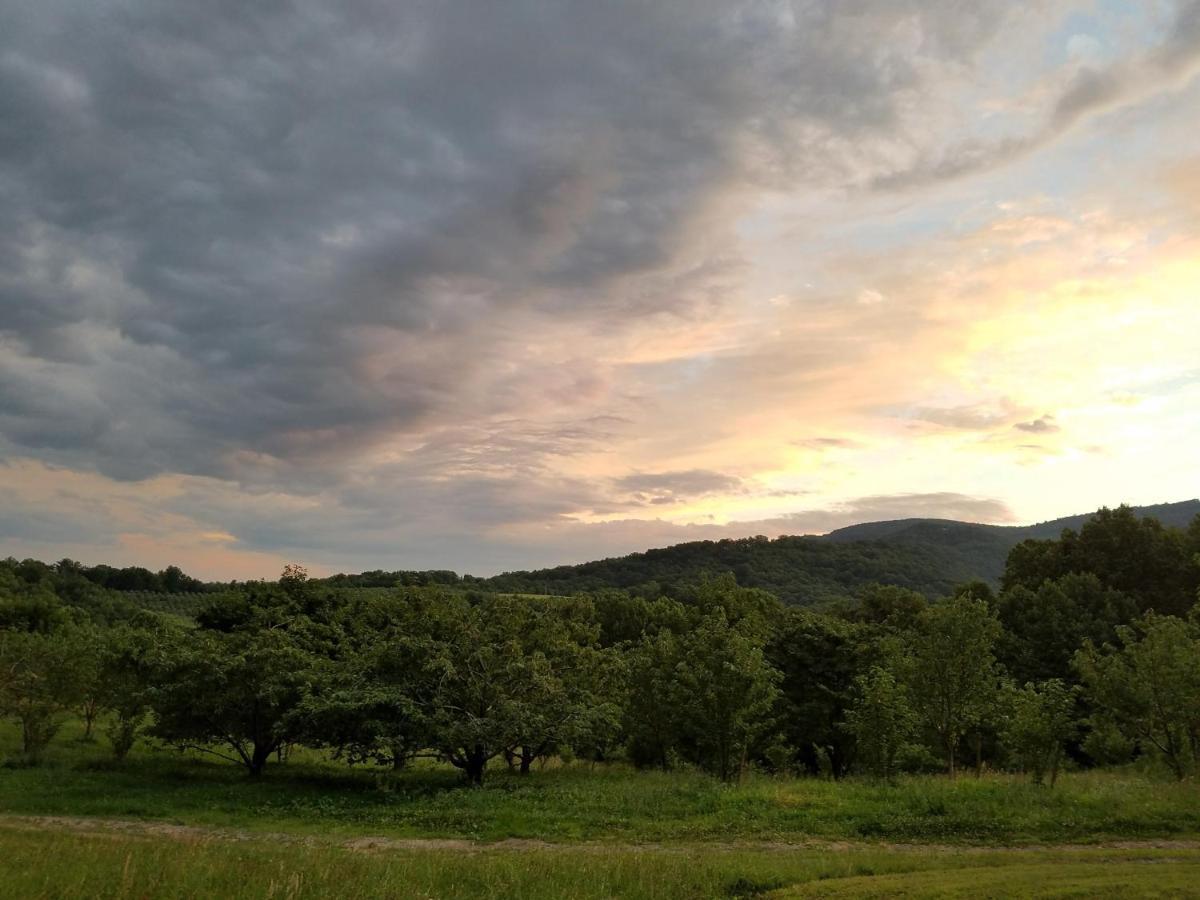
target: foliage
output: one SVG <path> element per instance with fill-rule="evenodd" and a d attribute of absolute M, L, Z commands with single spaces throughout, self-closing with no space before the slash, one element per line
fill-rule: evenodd
<path fill-rule="evenodd" d="M 478 785 L 490 761 L 502 756 L 519 773 L 556 762 L 628 760 L 640 767 L 696 768 L 730 781 L 755 768 L 845 776 L 853 772 L 933 771 L 937 752 L 952 773 L 969 741 L 978 770 L 1010 764 L 1054 775 L 1063 746 L 1081 764 L 1127 758 L 1132 750 L 1164 757 L 1178 771 L 1191 771 L 1200 730 L 1182 709 L 1192 696 L 1185 652 L 1159 648 L 1152 691 L 1116 670 L 1121 664 L 1137 669 L 1138 643 L 1166 647 L 1158 633 L 1192 634 L 1179 617 L 1161 617 L 1152 642 L 1128 630 L 1140 604 L 1166 602 L 1175 586 L 1192 584 L 1200 520 L 1186 532 L 1144 524 L 1125 509 L 1103 512 L 1061 538 L 1014 552 L 1005 590 L 997 596 L 985 580 L 952 585 L 938 602 L 897 583 L 864 584 L 855 595 L 817 609 L 789 608 L 755 583 L 759 566 L 791 545 L 768 541 L 720 542 L 692 555 L 675 547 L 654 556 L 655 580 L 639 582 L 633 592 L 608 587 L 571 597 L 494 593 L 486 580 L 389 572 L 311 580 L 301 567 L 288 566 L 277 581 L 205 586 L 205 592 L 160 595 L 188 600 L 177 608 L 96 584 L 118 571 L 70 562 L 0 561 L 0 632 L 11 647 L 71 644 L 73 651 L 43 656 L 47 668 L 23 688 L 36 684 L 43 696 L 24 713 L 31 748 L 41 749 L 69 709 L 108 735 L 116 757 L 130 754 L 142 733 L 237 762 L 255 775 L 296 748 L 327 751 L 343 761 L 401 768 L 422 757 L 448 761 Z M 864 535 L 890 547 L 937 534 L 963 548 L 979 537 L 952 524 L 923 520 L 853 527 L 826 541 L 840 553 Z M 1079 700 L 1087 730 L 1063 738 L 1054 685 L 1088 677 L 1089 689 Z M 673 579 L 659 561 L 695 562 L 714 547 L 747 563 L 715 577 L 700 567 Z M 1129 574 L 1146 571 L 1115 558 L 1113 549 L 1150 551 L 1161 571 L 1141 594 L 1130 593 Z M 1002 695 L 1007 673 L 1038 686 Z M 1151 699 L 1174 725 L 1158 725 L 1142 709 Z M 158 572 L 170 587 L 189 587 L 181 572 Z M 1057 565 L 1092 566 L 1040 578 Z M 919 726 L 907 740 L 907 702 Z"/>
<path fill-rule="evenodd" d="M 1180 781 L 1194 771 L 1200 754 L 1200 641 L 1196 624 L 1150 613 L 1134 624 L 1117 628 L 1120 648 L 1108 647 L 1101 650 L 1088 643 L 1076 656 L 1076 663 L 1087 691 L 1096 705 L 1095 717 L 1106 721 L 1144 751 L 1158 753 Z"/>
<path fill-rule="evenodd" d="M 855 736 L 859 755 L 867 770 L 876 778 L 890 780 L 896 773 L 897 758 L 914 733 L 917 721 L 903 684 L 885 668 L 874 666 L 865 674 L 855 678 L 855 696 L 851 708 L 846 712 L 845 728 Z"/>
<path fill-rule="evenodd" d="M 724 609 L 720 605 L 704 617 L 682 640 L 670 694 L 680 714 L 679 724 L 684 752 L 702 768 L 727 781 L 744 772 L 751 755 L 760 750 L 774 737 L 776 726 L 772 713 L 778 699 L 779 674 L 765 658 L 760 637 L 755 632 L 752 619 L 731 625 Z"/>
<path fill-rule="evenodd" d="M 789 605 L 816 606 L 856 597 L 871 584 L 893 585 L 917 592 L 929 599 L 950 595 L 957 585 L 977 580 L 996 587 L 1003 575 L 1006 588 L 1020 583 L 1035 591 L 1043 580 L 1101 565 L 1097 573 L 1106 586 L 1139 596 L 1107 578 L 1108 569 L 1118 570 L 1119 555 L 1108 565 L 1102 546 L 1107 524 L 1088 530 L 1086 515 L 1024 527 L 995 526 L 942 520 L 911 519 L 851 526 L 822 537 L 808 536 L 757 537 L 693 542 L 577 565 L 499 575 L 489 579 L 471 579 L 471 584 L 494 591 L 562 595 L 620 589 L 652 600 L 663 593 L 680 598 L 707 574 L 732 573 L 740 586 L 767 590 Z M 1187 557 L 1172 551 L 1153 554 L 1145 563 L 1130 564 L 1131 583 L 1137 584 L 1137 571 L 1154 569 L 1149 594 L 1170 606 L 1154 607 L 1166 612 L 1183 612 L 1195 601 L 1200 579 L 1200 567 Z M 1027 577 L 1023 551 L 1014 550 L 1014 546 L 1030 540 L 1035 547 L 1052 546 L 1067 526 L 1086 529 L 1096 552 Z M 1128 516 L 1148 533 L 1156 530 L 1174 541 L 1181 534 L 1167 525 L 1181 526 L 1200 513 L 1200 502 L 1187 502 L 1118 512 L 1123 521 Z M 1192 541 L 1190 553 L 1200 552 L 1200 542 Z M 1166 547 L 1168 542 L 1149 541 L 1153 547 Z M 1115 515 L 1102 509 L 1093 518 Z M 1121 553 L 1141 551 L 1132 546 Z M 1158 585 L 1174 585 L 1160 592 Z"/>
<path fill-rule="evenodd" d="M 1048 774 L 1051 788 L 1057 780 L 1066 744 L 1077 734 L 1078 724 L 1076 713 L 1077 690 L 1057 678 L 1037 684 L 1029 683 L 1022 688 L 1014 691 L 1011 700 L 1011 711 L 1004 728 L 1005 743 L 1024 771 L 1030 774 L 1034 783 L 1041 784 Z"/>
<path fill-rule="evenodd" d="M 145 616 L 133 623 L 118 626 L 106 632 L 96 663 L 98 674 L 97 702 L 111 715 L 106 731 L 115 758 L 123 760 L 132 748 L 144 728 L 151 706 L 152 695 L 157 685 L 156 675 L 164 669 L 164 655 L 173 646 L 178 646 L 178 637 L 165 621 L 152 616 Z"/>
<path fill-rule="evenodd" d="M 816 776 L 826 767 L 836 779 L 847 775 L 854 760 L 854 734 L 841 726 L 850 705 L 856 676 L 861 670 L 862 658 L 868 654 L 866 630 L 862 626 L 802 609 L 789 609 L 771 636 L 767 649 L 770 662 L 781 673 L 779 717 L 783 734 L 795 760 L 804 771 Z"/>
<path fill-rule="evenodd" d="M 198 631 L 177 642 L 155 675 L 156 685 L 149 698 L 156 718 L 150 732 L 157 737 L 181 747 L 195 747 L 245 765 L 251 776 L 261 775 L 271 755 L 297 735 L 293 716 L 320 673 L 319 661 L 299 645 L 292 634 L 282 629 L 264 629 L 255 631 Z M 235 756 L 226 756 L 211 745 L 227 747 Z"/>
<path fill-rule="evenodd" d="M 1035 590 L 1019 584 L 1002 593 L 997 603 L 997 616 L 1004 629 L 997 648 L 997 654 L 1013 677 L 1020 683 L 1053 679 L 1074 680 L 1075 676 L 1071 661 L 1074 654 L 1086 640 L 1101 645 L 1115 640 L 1117 626 L 1128 624 L 1137 616 L 1137 608 L 1132 599 L 1119 591 L 1105 587 L 1093 572 L 1066 574 L 1057 579 L 1043 581 Z"/>
<path fill-rule="evenodd" d="M 907 683 L 914 707 L 923 722 L 936 737 L 951 776 L 955 774 L 958 745 L 968 732 L 981 726 L 995 707 L 1001 677 L 992 651 L 1001 628 L 985 602 L 963 596 L 928 607 L 920 616 L 917 629 L 910 635 Z"/>
<path fill-rule="evenodd" d="M 0 716 L 14 719 L 21 725 L 22 751 L 27 759 L 36 761 L 61 725 L 66 715 L 80 698 L 79 681 L 77 677 L 79 656 L 75 635 L 67 629 L 59 629 L 50 633 L 8 630 L 0 631 Z"/>
<path fill-rule="evenodd" d="M 1056 580 L 1075 572 L 1093 573 L 1104 588 L 1121 592 L 1132 599 L 1140 611 L 1150 611 L 1183 616 L 1193 606 L 1200 581 L 1200 569 L 1192 558 L 1196 551 L 1187 532 L 1166 527 L 1154 518 L 1141 518 L 1127 505 L 1114 510 L 1102 508 L 1076 532 L 1068 528 L 1057 541 L 1025 541 L 1012 549 L 1003 580 L 1005 591 L 1019 586 L 1035 591 L 1047 580 Z"/>
<path fill-rule="evenodd" d="M 624 729 L 628 737 L 630 758 L 638 767 L 657 766 L 665 771 L 672 767 L 682 726 L 682 712 L 676 704 L 677 695 L 674 679 L 676 669 L 681 660 L 681 650 L 678 637 L 672 632 L 664 630 L 652 636 L 648 635 L 628 653 L 629 697 L 625 713 Z"/>

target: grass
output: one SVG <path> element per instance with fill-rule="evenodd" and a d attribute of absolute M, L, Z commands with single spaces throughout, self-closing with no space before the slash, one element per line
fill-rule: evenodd
<path fill-rule="evenodd" d="M 1193 839 L 1200 835 L 1200 785 L 1129 771 L 1067 773 L 1053 791 L 1004 774 L 975 778 L 911 777 L 895 785 L 756 777 L 730 787 L 693 772 L 635 772 L 625 767 L 552 766 L 523 777 L 495 766 L 482 789 L 468 788 L 449 767 L 427 765 L 396 775 L 368 767 L 352 768 L 304 750 L 256 782 L 231 764 L 160 748 L 139 747 L 125 763 L 113 763 L 104 740 L 81 742 L 78 722 L 67 725 L 37 767 L 17 765 L 18 739 L 11 725 L 0 723 L 0 897 L 639 897 L 1146 896 L 1200 896 L 1200 850 L 1193 845 L 1086 847 L 1102 841 Z M 451 844 L 354 843 L 363 837 L 459 840 Z M 82 822 L 36 822 L 32 816 L 65 816 Z M 140 820 L 138 828 L 94 819 Z M 173 828 L 155 823 L 197 826 L 207 832 Z"/>
<path fill-rule="evenodd" d="M 303 751 L 254 782 L 232 764 L 163 749 L 139 748 L 124 764 L 112 762 L 103 742 L 80 744 L 77 724 L 63 730 L 39 767 L 0 767 L 0 812 L 147 819 L 256 830 L 490 840 L 532 838 L 554 841 L 795 841 L 807 838 L 976 844 L 1068 843 L 1200 836 L 1200 783 L 1180 783 L 1132 772 L 1067 773 L 1052 791 L 1007 774 L 951 780 L 936 776 L 911 777 L 891 786 L 868 782 L 756 777 L 729 787 L 697 773 L 635 772 L 625 767 L 560 766 L 520 776 L 494 766 L 483 789 L 467 788 L 450 767 L 420 767 L 396 775 L 368 767 L 352 768 Z M 16 755 L 17 737 L 9 726 L 0 726 L 0 759 Z"/>
<path fill-rule="evenodd" d="M 401 898 L 646 898 L 944 896 L 949 897 L 1030 896 L 1049 886 L 1052 896 L 1173 897 L 1196 896 L 1200 878 L 1200 851 L 1105 851 L 1093 850 L 917 853 L 878 849 L 778 852 L 685 847 L 642 849 L 627 847 L 564 848 L 551 850 L 409 850 L 380 853 L 354 851 L 334 846 L 277 845 L 267 841 L 174 840 L 156 837 L 131 837 L 99 831 L 89 834 L 40 832 L 0 826 L 0 895 L 12 897 L 82 897 L 109 898 L 218 896 L 228 898 L 378 897 Z"/>

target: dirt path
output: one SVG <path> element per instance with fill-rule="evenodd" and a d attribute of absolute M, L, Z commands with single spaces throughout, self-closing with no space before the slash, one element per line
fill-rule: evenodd
<path fill-rule="evenodd" d="M 416 850 L 443 850 L 461 852 L 510 851 L 584 851 L 605 852 L 615 850 L 651 853 L 686 853 L 701 848 L 711 851 L 808 852 L 816 851 L 836 853 L 864 850 L 923 853 L 1008 853 L 1102 849 L 1131 851 L 1144 850 L 1200 850 L 1200 840 L 1162 840 L 1112 841 L 1089 844 L 1039 844 L 1008 846 L 858 842 L 812 839 L 790 842 L 732 841 L 667 844 L 659 842 L 638 843 L 593 841 L 563 842 L 513 838 L 490 842 L 456 839 L 363 836 L 344 839 L 282 832 L 265 832 L 175 824 L 162 821 L 80 817 L 15 815 L 0 814 L 0 828 L 42 832 L 55 831 L 82 834 L 99 838 L 110 837 L 161 838 L 183 842 L 225 841 L 230 842 L 257 842 L 311 846 L 333 846 L 361 852 L 378 852 Z"/>

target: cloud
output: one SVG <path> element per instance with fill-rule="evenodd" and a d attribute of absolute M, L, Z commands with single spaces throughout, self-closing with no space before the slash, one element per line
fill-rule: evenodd
<path fill-rule="evenodd" d="M 811 529 L 899 509 L 835 504 L 836 497 L 934 497 L 943 486 L 973 494 L 974 471 L 886 473 L 924 454 L 903 443 L 1013 426 L 1066 401 L 1008 389 L 1028 366 L 977 375 L 960 362 L 989 340 L 977 326 L 1047 297 L 1055 282 L 1094 285 L 1094 269 L 1120 256 L 1136 271 L 1150 252 L 1129 230 L 1171 239 L 1162 221 L 1121 208 L 1087 221 L 1053 205 L 997 215 L 991 200 L 1016 201 L 1005 187 L 950 209 L 933 189 L 948 174 L 982 170 L 1045 145 L 1043 136 L 1184 81 L 1195 67 L 1196 3 L 1186 3 L 1156 45 L 1047 63 L 1040 53 L 1078 3 L 929 0 L 791 3 L 346 3 L 333 8 L 301 0 L 260 4 L 49 0 L 14 10 L 0 35 L 0 449 L 4 547 L 191 556 L 243 572 L 296 554 L 315 565 L 435 565 L 483 571 L 670 541 L 716 521 Z M 1041 111 L 1033 139 L 1007 153 L 1003 134 L 1022 115 L 980 115 L 1002 100 Z M 806 227 L 778 238 L 768 210 L 778 204 Z M 1142 389 L 1119 371 L 1103 382 L 1106 394 Z M 1035 71 L 1018 93 L 1005 79 L 1035 56 Z M 869 184 L 913 189 L 901 199 L 855 190 Z"/>
<path fill-rule="evenodd" d="M 846 449 L 861 446 L 859 442 L 850 438 L 831 436 L 822 436 L 818 437 L 807 438 L 794 441 L 795 445 L 809 449 L 817 450 L 840 449 Z"/>
<path fill-rule="evenodd" d="M 1014 412 L 1007 400 L 996 404 L 978 404 L 949 407 L 918 407 L 905 411 L 901 411 L 901 415 L 923 422 L 964 430 L 991 430 L 1009 420 Z"/>
<path fill-rule="evenodd" d="M 709 470 L 695 469 L 683 471 L 648 473 L 635 473 L 616 478 L 615 485 L 618 491 L 631 493 L 637 502 L 658 505 L 672 504 L 711 494 L 736 492 L 743 489 L 743 481 L 737 477 Z"/>
<path fill-rule="evenodd" d="M 1200 0 L 1178 0 L 1173 6 L 1173 15 L 1162 41 L 1135 57 L 1104 65 L 1095 65 L 1087 54 L 1073 56 L 1078 66 L 1057 89 L 1053 100 L 1043 114 L 1041 125 L 1029 133 L 996 138 L 972 137 L 919 154 L 909 165 L 872 177 L 868 183 L 873 190 L 906 190 L 987 171 L 1028 155 L 1063 136 L 1085 119 L 1137 101 L 1159 91 L 1177 89 L 1200 71 Z"/>
<path fill-rule="evenodd" d="M 1053 416 L 1049 415 L 1044 415 L 1034 420 L 1017 423 L 1013 427 L 1018 430 L 1034 434 L 1045 434 L 1057 432 L 1061 430 L 1060 426 L 1056 423 Z"/>
<path fill-rule="evenodd" d="M 845 16 L 825 4 L 787 11 L 760 4 L 469 5 L 352 3 L 332 11 L 298 1 L 202 12 L 187 4 L 41 4 L 10 17 L 0 53 L 4 69 L 0 158 L 6 190 L 0 245 L 4 290 L 0 330 L 12 340 L 3 381 L 0 428 L 17 445 L 129 479 L 172 471 L 237 477 L 231 457 L 244 450 L 288 461 L 343 458 L 401 434 L 499 411 L 490 382 L 507 367 L 519 367 L 506 400 L 518 405 L 539 391 L 541 372 L 520 360 L 526 334 L 511 330 L 518 319 L 548 336 L 663 312 L 707 314 L 730 256 L 723 218 L 731 192 L 785 170 L 806 179 L 836 178 L 845 143 L 883 140 L 913 93 L 936 81 L 937 71 L 918 71 L 880 35 L 917 33 L 952 66 L 984 46 L 1010 16 L 1005 3 L 982 3 L 966 15 L 955 4 L 878 1 Z M 580 385 L 604 374 L 580 370 Z"/>

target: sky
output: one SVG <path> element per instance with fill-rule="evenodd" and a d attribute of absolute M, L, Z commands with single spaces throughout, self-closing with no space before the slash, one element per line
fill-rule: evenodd
<path fill-rule="evenodd" d="M 919 516 L 1024 524 L 1111 505 L 1191 499 L 1200 489 L 1200 0 L 797 0 L 786 2 L 473 0 L 196 2 L 0 0 L 0 513 L 0 555 L 166 567 L 213 579 L 272 577 L 289 561 L 317 572 L 436 567 L 479 574 L 593 559 L 694 539 L 824 532 L 853 522 Z"/>

